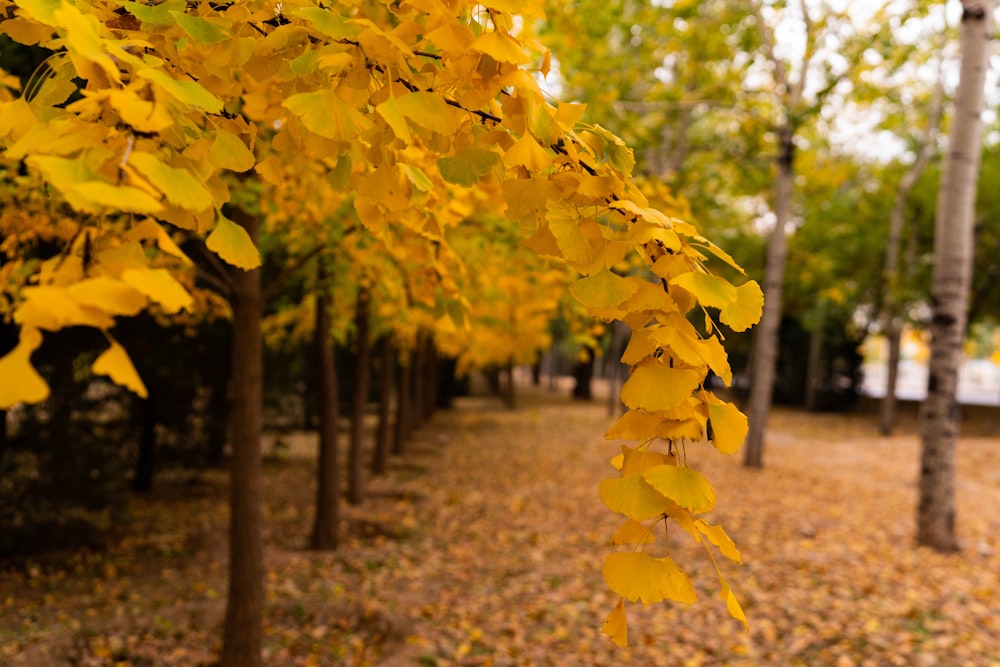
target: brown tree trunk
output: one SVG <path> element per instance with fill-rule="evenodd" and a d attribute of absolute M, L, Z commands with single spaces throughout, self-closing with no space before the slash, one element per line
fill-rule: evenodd
<path fill-rule="evenodd" d="M 363 290 L 358 295 L 355 317 L 355 351 L 352 394 L 351 431 L 349 454 L 348 499 L 354 506 L 362 503 L 365 495 L 363 454 L 364 442 L 364 422 L 367 403 L 369 380 L 370 343 L 369 336 L 369 298 L 367 292 Z"/>
<path fill-rule="evenodd" d="M 316 413 L 318 418 L 319 440 L 316 502 L 314 522 L 310 539 L 310 548 L 318 550 L 334 550 L 339 544 L 339 505 L 340 501 L 338 451 L 338 429 L 339 403 L 335 354 L 331 333 L 331 320 L 332 298 L 330 294 L 318 293 L 317 298 L 314 337 L 314 357 L 317 368 L 316 379 Z M 324 272 L 320 266 L 318 282 L 323 290 Z"/>
<path fill-rule="evenodd" d="M 985 74 L 989 64 L 994 0 L 964 0 L 960 34 L 961 54 L 960 79 L 954 102 L 955 111 L 948 142 L 948 159 L 943 170 L 938 200 L 935 235 L 935 257 L 932 287 L 931 349 L 927 397 L 921 408 L 922 447 L 917 516 L 917 543 L 945 552 L 957 551 L 959 547 L 955 530 L 955 448 L 959 427 L 959 413 L 957 399 L 958 376 L 967 321 L 969 292 L 972 271 L 975 197 L 981 156 Z"/>
<path fill-rule="evenodd" d="M 414 361 L 412 353 L 409 359 L 405 358 L 403 350 L 398 350 L 397 365 L 397 401 L 393 443 L 393 454 L 400 455 L 404 453 L 407 441 L 412 430 L 411 379 L 413 373 L 412 368 Z"/>
<path fill-rule="evenodd" d="M 505 388 L 504 403 L 507 409 L 512 410 L 516 409 L 516 391 L 514 373 L 515 375 L 515 366 L 513 357 L 509 357 L 505 367 L 505 373 L 507 380 Z"/>
<path fill-rule="evenodd" d="M 384 336 L 379 339 L 377 346 L 378 364 L 378 416 L 372 464 L 372 475 L 384 475 L 387 469 L 391 444 L 390 440 L 392 387 L 392 350 L 389 336 Z"/>
<path fill-rule="evenodd" d="M 751 384 L 748 406 L 749 431 L 745 442 L 744 465 L 748 467 L 763 468 L 764 436 L 772 401 L 777 360 L 782 303 L 783 282 L 787 253 L 786 226 L 790 219 L 794 177 L 794 132 L 792 126 L 786 123 L 779 130 L 780 151 L 775 188 L 775 226 L 771 234 L 768 246 L 763 290 L 765 299 L 761 320 L 757 326 L 754 338 L 752 357 Z"/>
<path fill-rule="evenodd" d="M 264 578 L 262 532 L 261 457 L 262 407 L 262 340 L 261 335 L 262 299 L 259 268 L 251 271 L 234 270 L 231 275 L 234 291 L 232 301 L 233 316 L 232 435 L 229 581 L 221 662 L 222 667 L 261 667 L 262 619 L 264 596 Z M 256 243 L 259 223 L 257 217 L 235 208 L 233 219 L 246 229 Z"/>
<path fill-rule="evenodd" d="M 810 341 L 806 377 L 806 390 L 804 408 L 808 411 L 814 411 L 818 409 L 819 401 L 819 392 L 823 379 L 823 360 L 824 334 L 827 304 L 824 298 L 820 297 L 815 303 L 813 330 L 810 336 Z"/>

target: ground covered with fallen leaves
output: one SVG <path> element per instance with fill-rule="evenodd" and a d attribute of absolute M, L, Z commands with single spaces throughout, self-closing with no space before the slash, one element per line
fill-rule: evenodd
<path fill-rule="evenodd" d="M 752 471 L 704 446 L 688 448 L 688 458 L 715 485 L 720 499 L 709 520 L 723 525 L 742 551 L 744 566 L 720 561 L 752 624 L 749 633 L 729 617 L 716 595 L 716 579 L 703 551 L 679 539 L 671 552 L 695 583 L 701 599 L 691 607 L 628 605 L 631 648 L 621 651 L 599 633 L 602 620 L 617 600 L 602 583 L 601 567 L 608 539 L 621 522 L 602 505 L 596 490 L 619 446 L 600 437 L 611 422 L 603 402 L 576 403 L 546 389 L 524 388 L 517 412 L 485 398 L 464 399 L 421 429 L 405 458 L 394 461 L 390 475 L 372 482 L 367 502 L 345 509 L 345 543 L 336 554 L 303 550 L 310 527 L 315 439 L 310 433 L 285 437 L 266 448 L 267 561 L 266 665 L 300 665 L 745 665 L 998 666 L 1000 656 L 1000 437 L 964 436 L 958 448 L 958 528 L 964 551 L 946 556 L 913 545 L 919 441 L 911 419 L 893 438 L 879 438 L 873 415 L 813 415 L 778 409 L 770 421 L 765 470 Z M 211 665 L 218 652 L 226 578 L 226 474 L 221 471 L 164 473 L 152 499 L 135 499 L 119 541 L 102 552 L 64 553 L 5 566 L 0 581 L 0 664 L 12 667 L 72 665 Z"/>

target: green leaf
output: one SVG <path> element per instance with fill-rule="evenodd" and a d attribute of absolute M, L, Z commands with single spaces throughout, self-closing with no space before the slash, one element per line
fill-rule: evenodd
<path fill-rule="evenodd" d="M 302 18 L 313 25 L 319 31 L 335 40 L 350 39 L 356 37 L 361 31 L 361 27 L 345 18 L 337 12 L 319 7 L 304 7 L 293 9 L 288 13 L 292 16 Z"/>
<path fill-rule="evenodd" d="M 428 192 L 432 190 L 434 185 L 428 176 L 421 170 L 413 165 L 403 164 L 402 168 L 408 179 L 412 183 L 414 187 L 423 192 Z"/>
<path fill-rule="evenodd" d="M 147 80 L 157 85 L 170 95 L 183 104 L 210 113 L 219 113 L 223 107 L 223 102 L 213 95 L 198 83 L 192 80 L 176 80 L 161 70 L 149 69 L 144 69 L 136 72 L 136 76 Z"/>
<path fill-rule="evenodd" d="M 174 18 L 176 24 L 196 42 L 209 45 L 218 43 L 230 38 L 231 34 L 228 30 L 199 16 L 193 16 L 182 11 L 169 11 L 170 15 Z"/>
<path fill-rule="evenodd" d="M 244 228 L 220 214 L 217 225 L 206 239 L 207 247 L 228 263 L 245 270 L 250 270 L 260 266 L 261 262 L 259 251 Z"/>
<path fill-rule="evenodd" d="M 124 8 L 143 23 L 160 27 L 168 27 L 175 24 L 176 19 L 171 15 L 176 13 L 174 9 L 183 9 L 185 3 L 181 0 L 169 0 L 157 5 L 149 5 L 138 2 L 127 2 L 123 3 Z"/>
<path fill-rule="evenodd" d="M 438 165 L 442 178 L 447 182 L 468 187 L 476 185 L 480 178 L 490 173 L 501 161 L 500 155 L 490 150 L 472 148 L 466 150 L 458 155 L 450 157 L 444 157 L 437 160 Z"/>
<path fill-rule="evenodd" d="M 348 186 L 348 182 L 352 173 L 352 161 L 349 155 L 345 153 L 340 156 L 336 165 L 333 169 L 329 171 L 327 178 L 330 184 L 338 191 L 344 192 Z"/>

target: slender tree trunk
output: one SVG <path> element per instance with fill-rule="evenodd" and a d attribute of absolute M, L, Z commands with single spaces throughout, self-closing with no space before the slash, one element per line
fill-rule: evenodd
<path fill-rule="evenodd" d="M 359 293 L 356 306 L 355 321 L 356 346 L 354 364 L 352 395 L 351 432 L 349 455 L 348 498 L 352 505 L 362 504 L 365 495 L 363 454 L 364 442 L 364 424 L 370 376 L 369 299 L 367 292 L 363 290 Z"/>
<path fill-rule="evenodd" d="M 412 409 L 411 400 L 412 396 L 410 386 L 413 373 L 412 368 L 414 361 L 412 354 L 409 359 L 404 358 L 403 350 L 398 350 L 397 365 L 397 401 L 393 443 L 393 454 L 398 455 L 403 454 L 412 429 L 411 418 Z"/>
<path fill-rule="evenodd" d="M 155 465 L 156 429 L 158 419 L 157 410 L 159 398 L 159 392 L 155 389 L 150 390 L 146 399 L 137 399 L 133 402 L 141 411 L 140 431 L 138 452 L 131 487 L 133 492 L 142 493 L 152 491 Z"/>
<path fill-rule="evenodd" d="M 384 336 L 379 339 L 377 346 L 378 364 L 378 416 L 374 451 L 372 461 L 372 475 L 384 475 L 387 469 L 390 450 L 392 383 L 392 350 L 389 336 Z"/>
<path fill-rule="evenodd" d="M 505 387 L 504 403 L 507 409 L 512 410 L 516 409 L 516 391 L 514 375 L 515 371 L 515 366 L 513 357 L 509 357 L 505 367 L 505 374 L 507 379 Z"/>
<path fill-rule="evenodd" d="M 340 501 L 338 439 L 339 403 L 335 351 L 331 335 L 331 322 L 332 296 L 328 293 L 317 293 L 314 338 L 314 351 L 316 368 L 316 412 L 318 419 L 319 443 L 315 516 L 310 541 L 310 548 L 318 550 L 334 550 L 339 544 L 339 505 Z M 321 265 L 317 283 L 322 287 L 325 276 Z"/>
<path fill-rule="evenodd" d="M 974 209 L 981 154 L 985 75 L 989 65 L 994 0 L 964 0 L 960 33 L 961 57 L 960 79 L 954 102 L 955 111 L 948 142 L 948 158 L 943 171 L 938 201 L 935 235 L 935 258 L 932 288 L 931 350 L 927 397 L 921 408 L 922 447 L 917 518 L 917 543 L 945 552 L 957 550 L 954 495 L 955 449 L 959 426 L 957 395 L 958 375 L 966 327 L 973 258 Z"/>
<path fill-rule="evenodd" d="M 262 339 L 261 335 L 262 299 L 259 268 L 251 271 L 234 270 L 231 274 L 233 285 L 232 389 L 233 393 L 232 418 L 231 501 L 229 581 L 221 662 L 222 667 L 262 667 L 262 618 L 264 595 L 264 578 L 262 532 L 261 455 L 262 409 Z M 233 209 L 233 219 L 243 226 L 256 244 L 259 223 L 256 217 L 239 209 Z"/>
<path fill-rule="evenodd" d="M 807 411 L 816 411 L 818 406 L 819 391 L 823 378 L 823 355 L 825 324 L 827 304 L 825 298 L 819 297 L 816 302 L 814 312 L 814 326 L 810 336 L 810 341 L 807 364 L 805 401 L 804 406 Z"/>
<path fill-rule="evenodd" d="M 889 348 L 886 392 L 880 406 L 879 430 L 881 435 L 888 436 L 892 434 L 895 425 L 897 401 L 896 392 L 900 354 L 902 324 L 900 314 L 900 294 L 901 286 L 899 260 L 905 223 L 907 198 L 936 151 L 936 139 L 943 109 L 944 92 L 939 71 L 939 82 L 935 89 L 928 115 L 928 129 L 921 138 L 916 159 L 899 183 L 890 215 L 882 289 L 884 306 L 880 318 Z M 911 261 L 907 274 L 912 274 L 913 269 Z"/>
<path fill-rule="evenodd" d="M 879 424 L 879 431 L 882 436 L 891 436 L 895 427 L 898 401 L 895 395 L 898 382 L 898 375 L 901 352 L 901 343 L 902 331 L 898 318 L 891 318 L 886 334 L 888 348 L 887 359 L 887 365 L 886 394 L 880 403 Z"/>
<path fill-rule="evenodd" d="M 573 372 L 575 383 L 571 394 L 573 399 L 588 400 L 592 400 L 592 380 L 594 372 L 595 360 L 595 353 L 592 348 L 588 347 L 584 349 L 585 359 L 575 362 Z"/>
<path fill-rule="evenodd" d="M 772 401 L 777 360 L 782 303 L 783 282 L 787 253 L 786 226 L 790 219 L 794 177 L 794 129 L 788 122 L 779 129 L 780 150 L 775 188 L 775 225 L 768 244 L 763 292 L 765 298 L 762 316 L 755 333 L 751 375 L 751 385 L 748 406 L 749 431 L 745 442 L 744 465 L 748 467 L 763 468 L 764 437 Z"/>

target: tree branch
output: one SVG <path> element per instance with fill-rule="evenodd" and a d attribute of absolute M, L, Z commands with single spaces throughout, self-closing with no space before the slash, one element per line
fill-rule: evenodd
<path fill-rule="evenodd" d="M 262 300 L 266 304 L 276 296 L 282 285 L 288 278 L 300 269 L 312 258 L 325 248 L 325 245 L 318 245 L 304 255 L 298 258 L 296 262 L 284 268 L 281 272 L 264 290 L 262 294 Z"/>

